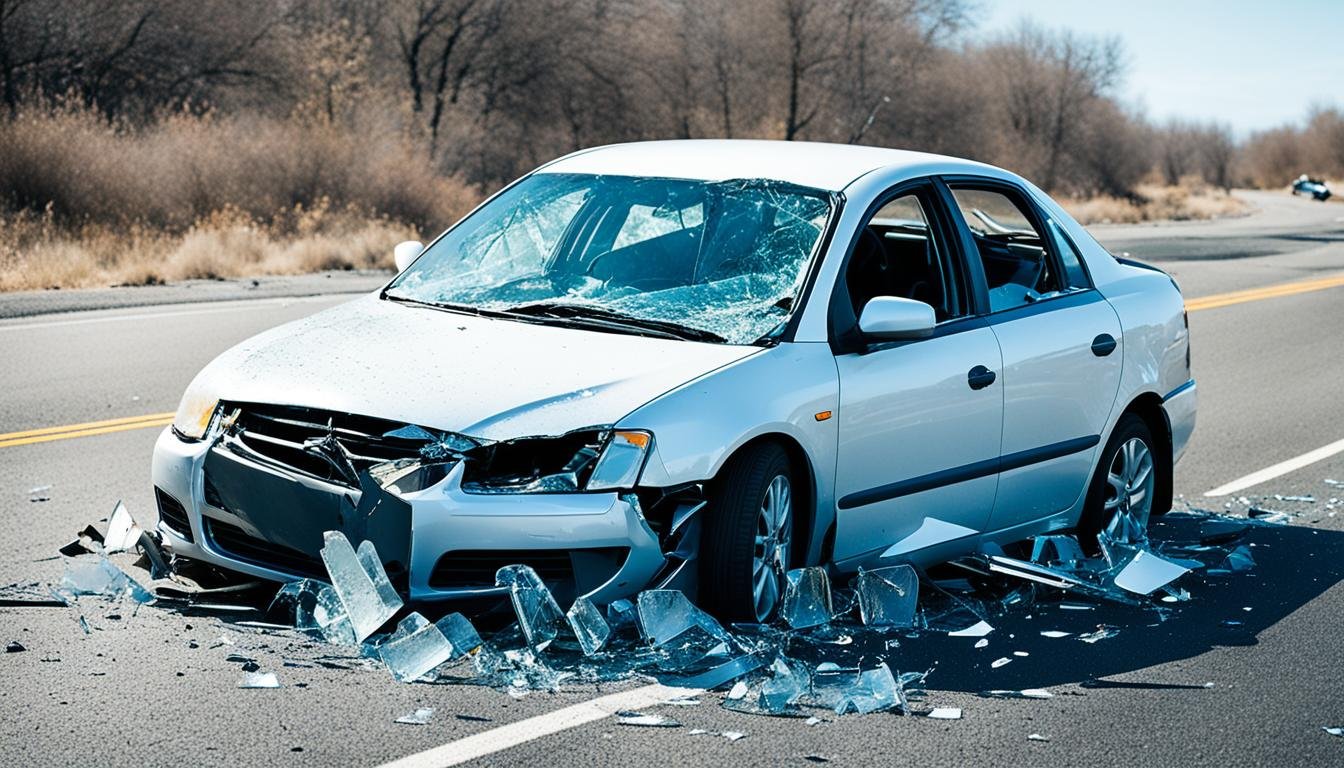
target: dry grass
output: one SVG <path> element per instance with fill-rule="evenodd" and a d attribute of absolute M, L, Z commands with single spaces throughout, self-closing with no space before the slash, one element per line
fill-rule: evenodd
<path fill-rule="evenodd" d="M 460 181 L 436 174 L 412 142 L 390 129 L 374 126 L 355 129 L 257 117 L 219 118 L 175 114 L 139 130 L 110 125 L 87 111 L 64 110 L 53 113 L 24 113 L 14 120 L 0 121 L 0 271 L 0 291 L 157 283 L 188 279 L 300 273 L 329 269 L 391 267 L 391 246 L 420 232 L 436 232 L 452 223 L 478 200 L 478 192 Z"/>
<path fill-rule="evenodd" d="M 180 233 L 141 226 L 117 227 L 93 223 L 72 229 L 57 225 L 51 215 L 24 214 L 0 216 L 0 291 L 158 284 L 189 279 L 212 279 L 273 274 L 299 274 L 324 270 L 392 268 L 392 247 L 398 242 L 419 236 L 415 228 L 383 218 L 373 218 L 348 211 L 334 211 L 321 207 L 294 213 L 297 227 L 258 222 L 237 211 L 215 213 Z"/>
<path fill-rule="evenodd" d="M 1249 207 L 1244 201 L 1221 190 L 1190 178 L 1175 186 L 1148 184 L 1138 185 L 1135 200 L 1106 196 L 1084 199 L 1061 199 L 1059 203 L 1082 224 L 1201 220 L 1241 216 L 1249 212 Z"/>

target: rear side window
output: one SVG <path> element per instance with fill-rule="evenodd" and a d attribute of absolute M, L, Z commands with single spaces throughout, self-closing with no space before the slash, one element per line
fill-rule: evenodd
<path fill-rule="evenodd" d="M 1068 288 L 1048 250 L 1056 247 L 1034 224 L 1019 201 L 1001 191 L 952 186 L 951 190 L 957 205 L 974 239 L 987 281 L 991 312 L 996 312 L 1015 308 L 1057 295 Z"/>
<path fill-rule="evenodd" d="M 1053 245 L 1062 265 L 1066 284 L 1069 288 L 1086 289 L 1091 287 L 1090 281 L 1081 261 L 1081 256 L 1072 241 L 1054 219 L 1049 219 L 1047 225 Z"/>

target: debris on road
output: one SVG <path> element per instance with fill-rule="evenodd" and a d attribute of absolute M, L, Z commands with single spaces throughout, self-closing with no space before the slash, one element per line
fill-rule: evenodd
<path fill-rule="evenodd" d="M 931 719 L 952 720 L 958 720 L 962 718 L 962 712 L 961 708 L 949 707 L 936 707 L 929 711 L 926 716 Z"/>
<path fill-rule="evenodd" d="M 659 715 L 632 711 L 619 711 L 615 714 L 618 724 L 627 726 L 669 728 L 681 727 L 681 722 Z"/>
<path fill-rule="evenodd" d="M 243 679 L 237 687 L 247 689 L 260 689 L 279 688 L 282 686 L 274 672 L 268 672 L 250 671 L 244 673 Z"/>
<path fill-rule="evenodd" d="M 33 503 L 45 502 L 51 499 L 50 493 L 53 487 L 51 484 L 33 487 L 28 490 L 29 501 Z"/>
<path fill-rule="evenodd" d="M 415 711 L 409 714 L 396 718 L 394 722 L 398 724 L 419 725 L 424 725 L 428 723 L 435 711 L 435 708 L 417 708 Z"/>
<path fill-rule="evenodd" d="M 26 647 L 17 641 L 10 641 L 6 647 L 6 653 L 12 653 L 23 652 L 27 650 Z"/>

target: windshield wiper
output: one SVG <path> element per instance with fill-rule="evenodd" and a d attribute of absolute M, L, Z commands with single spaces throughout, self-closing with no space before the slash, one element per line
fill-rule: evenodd
<path fill-rule="evenodd" d="M 511 307 L 504 313 L 511 316 L 543 317 L 569 321 L 576 325 L 583 325 L 651 332 L 662 337 L 693 341 L 722 343 L 726 340 L 721 336 L 710 331 L 672 322 L 640 317 L 594 306 L 564 302 L 539 302 Z"/>
<path fill-rule="evenodd" d="M 396 302 L 429 308 L 484 317 L 501 318 L 510 318 L 519 319 L 519 316 L 508 311 L 485 309 L 468 305 L 445 302 L 437 302 L 403 296 L 386 292 L 382 295 L 383 299 Z"/>

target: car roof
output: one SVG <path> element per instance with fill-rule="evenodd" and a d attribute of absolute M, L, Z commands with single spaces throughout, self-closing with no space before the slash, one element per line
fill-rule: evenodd
<path fill-rule="evenodd" d="M 617 144 L 575 152 L 542 167 L 538 172 L 674 178 L 717 181 L 735 179 L 771 179 L 824 190 L 839 191 L 870 172 L 880 169 L 918 169 L 923 172 L 962 173 L 1004 172 L 985 164 L 941 155 L 868 146 L 773 140 L 673 140 Z"/>

